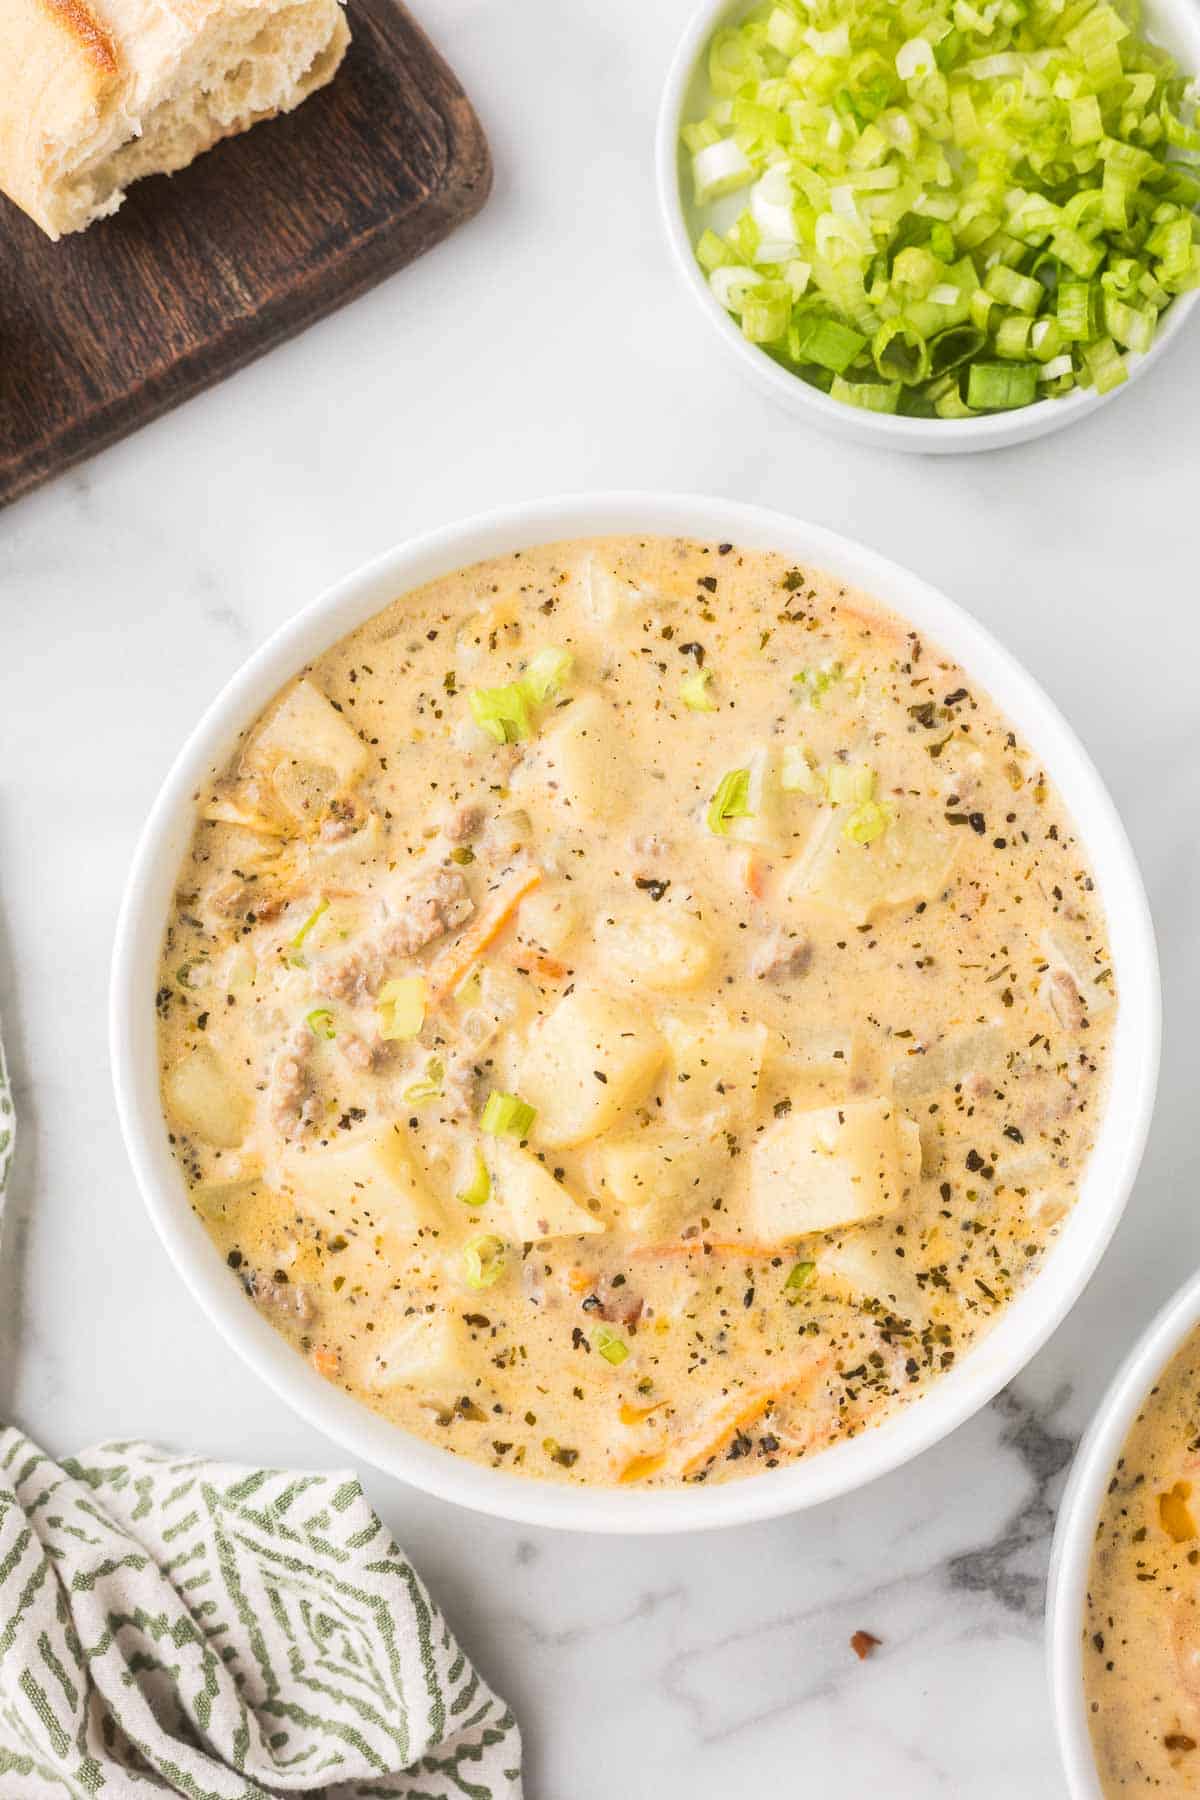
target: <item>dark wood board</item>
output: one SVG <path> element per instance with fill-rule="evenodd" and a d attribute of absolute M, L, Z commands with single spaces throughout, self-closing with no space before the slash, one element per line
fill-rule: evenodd
<path fill-rule="evenodd" d="M 492 166 L 482 129 L 457 80 L 407 12 L 393 0 L 350 0 L 352 42 L 333 82 L 290 113 L 219 144 L 178 175 L 137 181 L 117 214 L 55 244 L 0 194 L 0 506 L 232 373 L 420 255 L 479 209 L 489 193 Z"/>

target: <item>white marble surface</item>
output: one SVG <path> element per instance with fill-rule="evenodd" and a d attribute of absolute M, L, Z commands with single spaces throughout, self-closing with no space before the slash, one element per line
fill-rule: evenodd
<path fill-rule="evenodd" d="M 336 1455 L 249 1377 L 207 1326 L 164 1258 L 133 1188 L 111 1103 L 104 1032 L 107 960 L 118 898 L 138 824 L 188 725 L 253 644 L 328 581 L 409 531 L 500 501 L 564 489 L 620 485 L 707 490 L 786 507 L 867 541 L 954 593 L 1027 661 L 1075 722 L 1123 809 L 1152 894 L 1166 979 L 1166 1044 L 1159 1107 L 1142 1179 L 1116 1243 L 1075 1313 L 1007 1395 L 917 1465 L 811 1515 L 692 1541 L 604 1540 L 539 1534 L 454 1513 L 380 1477 L 367 1484 L 472 1650 L 525 1723 L 532 1800 L 689 1800 L 710 1795 L 1052 1796 L 1061 1793 L 1040 1652 L 1042 1584 L 1054 1506 L 1073 1441 L 1129 1340 L 1199 1257 L 1193 1022 L 1200 1008 L 1196 538 L 1200 323 L 1164 368 L 1075 432 L 1003 454 L 936 463 L 848 449 L 807 432 L 728 369 L 665 258 L 649 174 L 656 93 L 688 0 L 423 0 L 422 15 L 476 100 L 495 148 L 497 187 L 485 214 L 414 268 L 212 393 L 0 516 L 0 996 L 25 1124 L 0 1299 L 0 1407 L 57 1451 L 115 1434 L 138 1434 L 223 1455 L 330 1464 Z M 879 1634 L 885 1648 L 861 1666 L 847 1646 L 859 1626 Z"/>

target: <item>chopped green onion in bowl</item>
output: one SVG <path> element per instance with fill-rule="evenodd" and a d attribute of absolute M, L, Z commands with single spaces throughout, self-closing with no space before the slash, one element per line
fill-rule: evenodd
<path fill-rule="evenodd" d="M 1152 348 L 1162 316 L 1176 299 L 1200 287 L 1200 115 L 1196 94 L 1169 54 L 1141 33 L 1136 5 L 1092 0 L 823 0 L 818 13 L 801 0 L 769 0 L 711 34 L 707 48 L 708 95 L 684 110 L 681 153 L 694 193 L 692 248 L 713 296 L 738 324 L 749 347 L 848 408 L 933 421 L 1002 415 L 1083 389 L 1102 396 L 1128 378 L 1129 361 Z"/>

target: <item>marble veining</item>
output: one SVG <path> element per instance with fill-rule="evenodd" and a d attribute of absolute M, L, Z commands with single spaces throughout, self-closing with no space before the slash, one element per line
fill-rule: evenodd
<path fill-rule="evenodd" d="M 1071 433 L 990 457 L 931 461 L 852 449 L 810 433 L 726 366 L 669 264 L 657 221 L 649 163 L 657 92 L 689 1 L 421 0 L 419 14 L 476 99 L 497 158 L 497 188 L 482 216 L 408 271 L 222 386 L 0 515 L 0 1003 L 23 1122 L 0 1276 L 0 1410 L 58 1452 L 134 1433 L 215 1454 L 334 1467 L 342 1457 L 260 1388 L 206 1324 L 161 1252 L 132 1183 L 113 1113 L 105 1046 L 107 961 L 121 889 L 140 822 L 188 727 L 249 651 L 320 588 L 407 533 L 502 501 L 591 486 L 690 488 L 776 505 L 863 539 L 955 594 L 1031 667 L 1073 721 L 1121 807 L 1149 886 L 1165 973 L 1166 1043 L 1159 1106 L 1142 1175 L 1114 1244 L 1071 1316 L 1006 1393 L 916 1463 L 812 1513 L 691 1540 L 579 1538 L 469 1517 L 368 1472 L 370 1495 L 423 1570 L 472 1655 L 523 1717 L 531 1800 L 766 1800 L 884 1793 L 892 1800 L 1062 1800 L 1040 1647 L 1042 1594 L 1052 1521 L 1074 1442 L 1131 1339 L 1200 1258 L 1193 1023 L 1200 1010 L 1200 706 L 1200 613 L 1194 604 L 1200 326 L 1120 403 Z M 883 1640 L 865 1663 L 849 1647 L 858 1628 Z"/>

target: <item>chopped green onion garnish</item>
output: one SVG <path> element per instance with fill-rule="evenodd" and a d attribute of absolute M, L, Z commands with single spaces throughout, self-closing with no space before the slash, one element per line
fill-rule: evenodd
<path fill-rule="evenodd" d="M 799 1261 L 793 1265 L 784 1283 L 784 1292 L 792 1299 L 811 1283 L 816 1273 L 816 1264 L 812 1261 Z"/>
<path fill-rule="evenodd" d="M 482 1206 L 489 1198 L 491 1191 L 491 1181 L 488 1169 L 482 1154 L 477 1148 L 474 1153 L 474 1165 L 472 1178 L 467 1187 L 458 1193 L 457 1198 L 466 1205 L 473 1207 Z"/>
<path fill-rule="evenodd" d="M 826 780 L 818 768 L 812 752 L 802 745 L 789 745 L 784 747 L 780 777 L 780 787 L 786 792 L 800 792 L 812 798 L 823 798 L 826 793 Z"/>
<path fill-rule="evenodd" d="M 853 805 L 871 800 L 874 793 L 875 773 L 868 765 L 833 762 L 830 767 L 826 779 L 827 795 L 833 805 L 849 804 Z"/>
<path fill-rule="evenodd" d="M 698 212 L 696 254 L 718 302 L 772 359 L 843 403 L 871 411 L 950 419 L 1009 409 L 1090 384 L 1103 393 L 1126 375 L 1120 351 L 1144 354 L 1172 300 L 1199 284 L 1200 120 L 1196 89 L 1165 51 L 1142 36 L 1137 7 L 1096 0 L 844 0 L 760 0 L 721 25 L 709 43 L 707 107 L 680 127 Z M 1024 365 L 1057 363 L 1067 354 L 1070 367 L 1045 380 Z M 735 191 L 745 196 L 740 210 L 710 206 Z M 973 378 L 1007 361 L 1023 373 Z M 961 384 L 940 385 L 954 370 L 966 370 Z"/>
<path fill-rule="evenodd" d="M 691 710 L 701 712 L 712 712 L 718 710 L 717 703 L 708 692 L 708 686 L 712 679 L 712 670 L 698 669 L 684 677 L 680 687 L 680 695 L 685 705 Z"/>
<path fill-rule="evenodd" d="M 468 691 L 468 701 L 472 715 L 479 726 L 499 744 L 526 740 L 531 734 L 532 729 L 527 692 L 519 681 L 505 686 L 489 688 L 474 688 Z"/>
<path fill-rule="evenodd" d="M 376 1006 L 380 1038 L 389 1041 L 401 1041 L 417 1037 L 424 1023 L 428 997 L 425 979 L 419 974 L 387 980 L 379 990 Z"/>
<path fill-rule="evenodd" d="M 431 1057 L 426 1064 L 424 1076 L 404 1090 L 402 1097 L 407 1104 L 418 1104 L 428 1099 L 437 1098 L 442 1095 L 445 1070 L 443 1062 L 438 1057 Z"/>
<path fill-rule="evenodd" d="M 511 1135 L 523 1140 L 527 1136 L 536 1116 L 536 1109 L 516 1095 L 493 1090 L 489 1094 L 480 1119 L 480 1128 L 492 1135 Z"/>
<path fill-rule="evenodd" d="M 558 648 L 545 648 L 535 653 L 523 673 L 516 681 L 503 686 L 470 689 L 467 696 L 472 715 L 483 730 L 499 744 L 517 742 L 528 738 L 534 729 L 533 711 L 556 697 L 570 673 L 573 661 L 569 652 Z"/>
<path fill-rule="evenodd" d="M 532 657 L 521 679 L 521 684 L 534 703 L 542 704 L 557 696 L 571 671 L 573 659 L 570 653 L 560 648 L 543 648 Z"/>
<path fill-rule="evenodd" d="M 467 1241 L 462 1252 L 465 1278 L 469 1286 L 475 1289 L 485 1289 L 495 1284 L 504 1272 L 506 1261 L 506 1247 L 504 1240 L 492 1234 L 478 1234 Z"/>
<path fill-rule="evenodd" d="M 849 842 L 862 846 L 867 846 L 883 835 L 889 825 L 891 816 L 887 807 L 873 800 L 867 800 L 855 808 L 844 825 L 842 834 Z"/>
<path fill-rule="evenodd" d="M 314 1036 L 321 1039 L 332 1040 L 336 1037 L 333 1012 L 327 1008 L 317 1008 L 306 1014 L 306 1022 Z"/>
<path fill-rule="evenodd" d="M 842 679 L 844 671 L 841 662 L 835 662 L 824 669 L 803 669 L 791 678 L 798 696 L 815 708 L 819 708 L 822 698 L 834 684 Z"/>
<path fill-rule="evenodd" d="M 749 800 L 750 769 L 743 768 L 728 772 L 721 778 L 709 804 L 706 819 L 709 831 L 717 835 L 728 835 L 729 820 L 751 816 Z"/>
<path fill-rule="evenodd" d="M 607 1325 L 598 1327 L 592 1336 L 592 1344 L 599 1355 L 612 1365 L 617 1366 L 624 1362 L 629 1354 L 628 1345 Z"/>
<path fill-rule="evenodd" d="M 305 920 L 291 940 L 289 947 L 294 951 L 300 950 L 305 940 L 329 906 L 328 898 L 322 898 L 315 908 Z"/>

